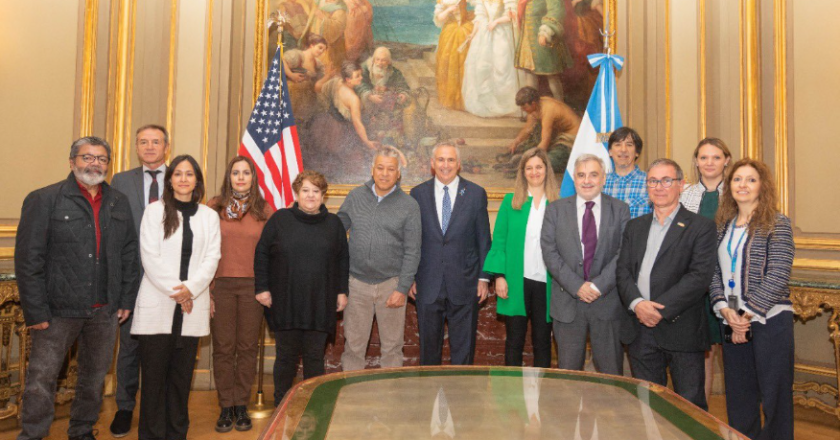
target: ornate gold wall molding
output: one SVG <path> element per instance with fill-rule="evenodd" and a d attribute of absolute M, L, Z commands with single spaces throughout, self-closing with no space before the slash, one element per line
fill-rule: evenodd
<path fill-rule="evenodd" d="M 794 239 L 795 245 L 797 249 L 821 250 L 840 251 L 840 239 L 817 238 L 795 237 Z"/>
<path fill-rule="evenodd" d="M 205 56 L 204 101 L 203 121 L 201 151 L 202 169 L 205 173 L 209 173 L 207 167 L 209 152 L 210 109 L 211 85 L 212 61 L 213 27 L 214 0 L 208 0 L 207 24 Z"/>
<path fill-rule="evenodd" d="M 743 69 L 742 74 L 745 78 L 744 91 L 744 112 L 742 116 L 744 120 L 744 146 L 741 153 L 758 160 L 762 160 L 761 117 L 761 77 L 760 73 L 759 8 L 758 0 L 742 0 L 741 9 L 741 14 L 743 18 L 743 33 L 741 37 L 743 41 Z"/>
<path fill-rule="evenodd" d="M 84 30 L 82 54 L 82 60 L 83 64 L 82 69 L 80 109 L 80 136 L 88 136 L 93 134 L 93 118 L 95 101 L 94 99 L 95 93 L 96 45 L 98 22 L 98 0 L 86 0 L 85 5 L 84 26 Z"/>
<path fill-rule="evenodd" d="M 253 64 L 254 68 L 253 77 L 253 97 L 251 107 L 255 103 L 260 93 L 267 54 L 266 33 L 267 0 L 256 0 L 256 22 L 254 34 L 254 55 Z"/>
<path fill-rule="evenodd" d="M 793 269 L 809 270 L 829 272 L 840 272 L 840 260 L 828 260 L 804 258 L 795 258 L 793 264 Z"/>
<path fill-rule="evenodd" d="M 700 115 L 699 120 L 700 138 L 705 138 L 707 135 L 707 69 L 706 65 L 707 55 L 706 28 L 707 23 L 706 14 L 706 0 L 699 0 L 699 69 L 700 91 L 699 95 L 700 105 Z"/>
<path fill-rule="evenodd" d="M 672 119 L 671 72 L 671 13 L 670 0 L 665 0 L 664 4 L 665 26 L 664 24 L 665 34 L 665 52 L 664 56 L 665 94 L 665 158 L 673 158 Z"/>
<path fill-rule="evenodd" d="M 789 184 L 789 162 L 787 116 L 787 73 L 786 0 L 774 0 L 774 47 L 775 69 L 775 113 L 774 117 L 775 131 L 775 168 L 777 184 L 779 190 L 779 210 L 786 215 L 790 215 Z"/>
<path fill-rule="evenodd" d="M 133 83 L 134 26 L 135 22 L 136 0 L 119 0 L 117 7 L 117 21 L 116 25 L 117 43 L 116 57 L 113 64 L 115 72 L 115 85 L 113 105 L 114 111 L 112 143 L 114 160 L 110 169 L 111 176 L 128 168 L 130 149 L 126 144 L 127 134 L 130 130 L 131 118 L 131 99 Z"/>
<path fill-rule="evenodd" d="M 826 288 L 805 287 L 791 286 L 791 299 L 795 313 L 800 318 L 806 320 L 815 316 L 820 313 L 830 313 L 828 327 L 834 348 L 835 369 L 799 363 L 795 363 L 795 370 L 805 373 L 836 378 L 836 387 L 827 384 L 814 382 L 795 382 L 793 386 L 794 391 L 804 393 L 813 392 L 833 396 L 836 402 L 833 407 L 819 399 L 808 397 L 804 394 L 798 394 L 794 396 L 794 403 L 808 407 L 815 408 L 834 415 L 840 420 L 840 396 L 838 392 L 840 388 L 840 291 Z"/>
<path fill-rule="evenodd" d="M 166 117 L 166 127 L 170 137 L 170 142 L 169 157 L 173 156 L 174 152 L 174 147 L 171 142 L 174 136 L 173 133 L 174 110 L 176 67 L 177 34 L 178 12 L 178 0 L 170 0 L 170 16 L 169 39 L 168 73 L 167 94 Z"/>

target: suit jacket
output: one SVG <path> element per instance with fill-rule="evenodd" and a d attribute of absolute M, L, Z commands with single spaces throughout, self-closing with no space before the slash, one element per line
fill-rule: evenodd
<path fill-rule="evenodd" d="M 673 351 L 698 351 L 707 350 L 709 346 L 708 321 L 704 310 L 705 304 L 703 298 L 709 286 L 717 260 L 716 251 L 716 228 L 713 221 L 693 213 L 681 206 L 666 234 L 654 263 L 650 279 L 651 300 L 666 306 L 660 312 L 663 318 L 654 329 L 655 339 L 661 348 Z M 624 231 L 616 273 L 619 292 L 626 309 L 636 298 L 643 298 L 636 284 L 645 253 L 651 224 L 655 216 L 651 213 L 629 221 Z M 622 342 L 629 344 L 634 340 L 641 324 L 636 318 L 623 333 Z"/>
<path fill-rule="evenodd" d="M 140 225 L 143 215 L 146 203 L 144 192 L 144 174 L 143 167 L 141 166 L 136 168 L 116 174 L 112 178 L 111 186 L 126 195 L 130 206 L 133 221 L 138 237 L 140 232 Z"/>
<path fill-rule="evenodd" d="M 601 198 L 601 217 L 598 229 L 598 239 L 590 271 L 591 282 L 600 290 L 602 296 L 588 305 L 578 299 L 577 292 L 585 282 L 583 268 L 583 252 L 577 218 L 577 196 L 566 197 L 551 203 L 546 212 L 541 235 L 541 245 L 544 261 L 552 277 L 553 289 L 555 293 L 552 297 L 550 311 L 552 318 L 560 322 L 569 323 L 575 319 L 577 308 L 581 306 L 587 307 L 601 320 L 625 319 L 617 289 L 615 272 L 621 244 L 621 234 L 630 217 L 628 204 L 602 193 Z"/>
<path fill-rule="evenodd" d="M 411 190 L 410 195 L 417 201 L 420 208 L 422 229 L 421 259 L 415 279 L 417 286 L 417 301 L 429 304 L 436 300 L 444 282 L 450 299 L 455 304 L 463 305 L 476 300 L 477 284 L 480 276 L 490 277 L 482 271 L 483 264 L 491 246 L 491 240 L 486 191 L 481 187 L 461 177 L 457 191 L 453 194 L 455 198 L 452 212 L 446 234 L 442 233 L 441 227 L 436 208 L 434 189 L 434 178 L 422 183 Z"/>

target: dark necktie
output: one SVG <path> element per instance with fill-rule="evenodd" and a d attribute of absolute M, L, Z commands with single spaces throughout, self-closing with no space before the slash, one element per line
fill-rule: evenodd
<path fill-rule="evenodd" d="M 161 171 L 159 170 L 148 170 L 146 171 L 152 178 L 152 182 L 149 188 L 148 204 L 155 202 L 159 199 L 159 186 L 156 177 Z"/>
<path fill-rule="evenodd" d="M 597 243 L 597 235 L 596 224 L 593 211 L 594 201 L 588 201 L 584 203 L 586 208 L 583 216 L 581 241 L 584 247 L 583 264 L 584 278 L 586 281 L 590 281 L 590 269 L 594 256 Z"/>
<path fill-rule="evenodd" d="M 444 236 L 448 228 L 449 223 L 451 216 L 451 199 L 448 190 L 448 186 L 443 186 L 444 193 L 442 203 L 442 232 Z"/>

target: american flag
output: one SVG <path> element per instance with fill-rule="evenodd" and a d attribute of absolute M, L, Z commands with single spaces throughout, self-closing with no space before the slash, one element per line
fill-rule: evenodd
<path fill-rule="evenodd" d="M 251 158 L 256 165 L 260 189 L 267 202 L 277 209 L 285 208 L 295 200 L 291 184 L 303 168 L 299 141 L 281 58 L 281 48 L 277 48 L 267 76 L 252 112 L 240 146 L 238 154 Z"/>

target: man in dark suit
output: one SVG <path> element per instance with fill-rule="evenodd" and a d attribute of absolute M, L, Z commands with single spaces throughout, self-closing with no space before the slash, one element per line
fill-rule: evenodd
<path fill-rule="evenodd" d="M 620 340 L 621 323 L 627 316 L 622 307 L 616 285 L 615 271 L 624 227 L 631 217 L 626 204 L 601 192 L 605 181 L 604 161 L 595 155 L 585 154 L 576 158 L 573 177 L 577 195 L 551 202 L 547 209 L 541 233 L 541 247 L 546 266 L 552 276 L 552 291 L 550 313 L 554 321 L 554 332 L 557 343 L 558 362 L 561 369 L 582 370 L 584 366 L 587 336 L 590 335 L 593 360 L 598 372 L 617 375 L 623 375 L 623 352 Z"/>
<path fill-rule="evenodd" d="M 491 243 L 486 191 L 479 186 L 458 176 L 461 167 L 460 153 L 456 146 L 443 142 L 434 148 L 431 164 L 435 177 L 413 188 L 410 194 L 418 203 L 421 211 L 422 233 L 421 258 L 414 284 L 408 293 L 416 302 L 420 340 L 420 365 L 441 365 L 445 321 L 448 326 L 451 364 L 456 365 L 468 365 L 473 363 L 479 304 L 485 300 L 488 294 L 489 276 L 481 270 Z"/>
<path fill-rule="evenodd" d="M 139 237 L 140 224 L 146 206 L 162 197 L 164 177 L 166 169 L 165 161 L 169 148 L 169 140 L 167 130 L 160 125 L 146 125 L 139 128 L 136 133 L 136 147 L 141 166 L 113 175 L 111 186 L 126 195 L 130 206 L 135 228 Z M 113 437 L 122 437 L 128 434 L 131 428 L 132 414 L 136 404 L 136 395 L 139 385 L 139 372 L 140 364 L 137 339 L 131 336 L 130 331 L 133 320 L 130 318 L 120 326 L 120 339 L 117 363 L 117 372 L 116 401 L 118 410 L 110 427 Z"/>
<path fill-rule="evenodd" d="M 622 333 L 628 337 L 621 342 L 628 343 L 633 377 L 666 386 L 668 368 L 677 393 L 701 408 L 707 409 L 704 387 L 704 353 L 709 347 L 708 322 L 705 314 L 703 297 L 709 286 L 716 261 L 716 229 L 713 221 L 692 213 L 680 205 L 679 197 L 683 187 L 683 172 L 677 163 L 669 159 L 657 159 L 649 166 L 646 184 L 655 212 L 631 220 L 625 228 L 616 274 L 620 295 L 625 306 L 635 314 L 636 320 Z"/>

